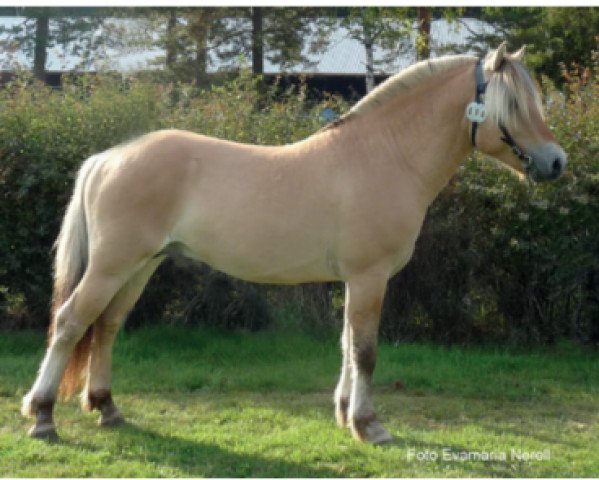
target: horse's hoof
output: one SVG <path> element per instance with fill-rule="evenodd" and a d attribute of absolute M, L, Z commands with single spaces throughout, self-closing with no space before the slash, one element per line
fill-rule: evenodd
<path fill-rule="evenodd" d="M 39 425 L 35 424 L 37 425 L 32 426 L 28 432 L 28 435 L 32 438 L 38 439 L 53 443 L 59 440 L 56 430 L 55 426 L 52 424 Z"/>
<path fill-rule="evenodd" d="M 105 415 L 101 415 L 98 421 L 98 424 L 103 427 L 117 427 L 125 424 L 125 419 L 119 411 L 115 409 L 115 411 L 109 414 Z"/>
<path fill-rule="evenodd" d="M 376 420 L 374 416 L 370 416 L 363 419 L 354 419 L 351 426 L 352 432 L 355 438 L 361 441 L 371 443 L 375 445 L 382 445 L 391 443 L 394 441 L 393 437 L 378 420 Z"/>

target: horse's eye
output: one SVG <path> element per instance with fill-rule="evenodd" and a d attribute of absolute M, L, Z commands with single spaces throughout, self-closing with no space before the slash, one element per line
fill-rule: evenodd
<path fill-rule="evenodd" d="M 511 114 L 517 113 L 519 111 L 519 107 L 518 103 L 515 99 L 511 99 L 509 103 L 509 110 Z"/>

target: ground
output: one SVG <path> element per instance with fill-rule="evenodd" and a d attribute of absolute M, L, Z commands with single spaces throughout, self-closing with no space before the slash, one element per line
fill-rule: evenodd
<path fill-rule="evenodd" d="M 54 445 L 30 439 L 25 434 L 30 422 L 19 415 L 20 399 L 32 382 L 45 344 L 40 332 L 3 333 L 0 339 L 0 475 L 14 477 L 163 477 L 343 477 L 460 476 L 575 477 L 596 476 L 599 471 L 599 354 L 566 344 L 528 353 L 486 348 L 445 348 L 423 345 L 382 345 L 375 380 L 375 392 L 379 416 L 397 439 L 392 445 L 382 447 L 360 444 L 334 423 L 332 397 L 339 361 L 338 343 L 332 338 L 317 339 L 300 333 L 267 332 L 252 334 L 156 327 L 121 335 L 116 348 L 114 397 L 129 423 L 115 430 L 96 427 L 97 414 L 82 414 L 75 399 L 56 408 L 56 419 L 61 441 Z"/>

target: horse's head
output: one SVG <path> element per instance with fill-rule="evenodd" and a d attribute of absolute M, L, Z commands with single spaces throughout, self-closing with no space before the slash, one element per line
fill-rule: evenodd
<path fill-rule="evenodd" d="M 467 116 L 472 122 L 472 141 L 482 152 L 498 159 L 521 173 L 525 173 L 535 180 L 540 181 L 555 179 L 561 175 L 567 163 L 567 155 L 559 145 L 545 121 L 538 89 L 521 62 L 524 52 L 524 48 L 513 54 L 507 54 L 505 41 L 497 50 L 490 52 L 487 56 L 476 68 L 477 102 L 485 104 L 482 110 L 471 104 Z"/>

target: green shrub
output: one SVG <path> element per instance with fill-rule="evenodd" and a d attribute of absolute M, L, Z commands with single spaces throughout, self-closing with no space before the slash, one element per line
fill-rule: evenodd
<path fill-rule="evenodd" d="M 596 70 L 586 86 L 574 79 L 565 97 L 546 83 L 543 87 L 549 101 L 548 122 L 570 156 L 566 174 L 556 182 L 532 185 L 474 154 L 430 208 L 411 263 L 390 282 L 382 319 L 382 334 L 391 341 L 430 340 L 442 343 L 477 343 L 481 342 L 546 343 L 566 336 L 586 342 L 599 342 L 599 136 L 599 76 Z M 201 92 L 185 84 L 153 84 L 145 81 L 98 76 L 73 80 L 58 92 L 21 78 L 0 92 L 0 315 L 0 327 L 45 326 L 51 290 L 51 246 L 57 234 L 78 166 L 88 156 L 147 131 L 169 127 L 182 128 L 222 138 L 258 144 L 280 144 L 302 139 L 321 127 L 319 113 L 325 104 L 340 111 L 348 107 L 333 97 L 318 105 L 308 104 L 303 86 L 282 92 L 275 85 L 263 99 L 257 97 L 256 81 L 246 71 L 237 78 Z M 339 285 L 312 285 L 300 287 L 254 287 L 239 281 L 211 274 L 208 268 L 199 268 L 169 260 L 158 269 L 129 319 L 129 328 L 153 322 L 205 323 L 252 330 L 265 327 L 275 315 L 276 326 L 308 328 L 317 331 L 340 327 L 343 292 Z"/>
<path fill-rule="evenodd" d="M 85 77 L 76 84 L 67 84 L 62 91 L 56 91 L 22 77 L 0 91 L 0 230 L 0 283 L 6 290 L 4 315 L 12 303 L 11 298 L 22 296 L 28 309 L 22 320 L 27 324 L 39 324 L 46 315 L 51 285 L 51 246 L 57 234 L 78 167 L 86 157 L 140 133 L 156 127 L 156 102 L 149 86 L 133 84 L 128 89 L 121 83 L 110 79 Z"/>
<path fill-rule="evenodd" d="M 52 245 L 57 235 L 79 165 L 89 156 L 141 134 L 161 128 L 181 128 L 226 139 L 263 144 L 279 144 L 301 139 L 321 127 L 319 116 L 320 106 L 307 104 L 304 87 L 279 92 L 277 86 L 270 90 L 262 109 L 257 109 L 256 81 L 246 71 L 229 83 L 201 91 L 182 84 L 163 85 L 105 75 L 80 77 L 67 82 L 61 90 L 54 90 L 22 76 L 0 91 L 0 266 L 0 326 L 9 327 L 46 325 L 51 292 Z M 181 319 L 188 304 L 202 295 L 205 272 L 188 266 L 176 269 L 173 262 L 165 262 L 150 283 L 130 323 L 134 325 L 159 320 L 164 314 L 169 320 Z M 254 329 L 264 325 L 258 318 L 265 309 L 258 291 L 239 282 L 234 282 L 227 314 L 228 325 Z M 331 98 L 327 103 L 338 104 L 338 100 Z"/>

